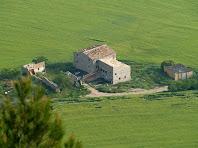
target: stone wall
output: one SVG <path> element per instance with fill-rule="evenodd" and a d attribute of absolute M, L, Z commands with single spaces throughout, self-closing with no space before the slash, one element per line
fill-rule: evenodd
<path fill-rule="evenodd" d="M 82 81 L 77 77 L 73 74 L 68 71 L 68 72 L 65 73 L 66 76 L 71 79 L 72 82 L 78 87 L 80 87 L 82 85 Z"/>
<path fill-rule="evenodd" d="M 98 61 L 98 71 L 101 78 L 105 78 L 104 79 L 113 83 L 113 67 L 112 67 L 109 65 L 101 61 Z"/>
<path fill-rule="evenodd" d="M 131 80 L 131 67 L 129 66 L 126 66 L 122 67 L 113 67 L 113 82 L 111 83 L 115 84 L 121 82 L 123 82 Z"/>
<path fill-rule="evenodd" d="M 60 89 L 57 84 L 56 84 L 49 80 L 45 77 L 42 78 L 42 83 L 43 83 L 51 88 L 51 89 L 56 90 L 54 91 L 60 93 Z"/>
<path fill-rule="evenodd" d="M 167 72 L 168 75 L 172 78 L 177 81 L 179 77 L 178 78 L 178 73 L 177 75 L 173 72 L 168 69 L 167 66 L 164 66 L 164 71 Z"/>

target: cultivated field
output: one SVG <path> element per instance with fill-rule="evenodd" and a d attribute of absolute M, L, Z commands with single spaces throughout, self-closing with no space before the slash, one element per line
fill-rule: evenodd
<path fill-rule="evenodd" d="M 72 58 L 72 52 L 95 44 L 107 44 L 117 52 L 118 59 L 123 60 L 130 60 L 138 62 L 157 63 L 157 64 L 166 59 L 184 63 L 188 66 L 196 66 L 198 53 L 198 22 L 197 18 L 198 12 L 198 1 L 192 0 L 168 0 L 164 1 L 158 0 L 144 0 L 138 1 L 126 0 L 122 1 L 114 0 L 74 0 L 70 1 L 62 0 L 46 0 L 38 1 L 32 0 L 24 1 L 0 0 L 0 69 L 7 67 L 12 68 L 31 62 L 32 58 L 40 55 L 44 55 L 52 61 L 68 58 Z"/>
<path fill-rule="evenodd" d="M 162 93 L 154 95 L 114 97 L 85 99 L 81 98 L 74 101 L 58 100 L 53 100 L 53 109 L 60 111 L 64 124 L 67 135 L 73 133 L 83 141 L 85 147 L 93 148 L 94 147 L 145 147 L 198 147 L 198 137 L 197 133 L 198 129 L 198 118 L 197 120 L 198 104 L 197 91 L 193 91 L 186 93 L 181 92 L 174 95 L 174 97 L 169 93 Z M 85 101 L 83 102 L 77 102 L 79 101 Z"/>

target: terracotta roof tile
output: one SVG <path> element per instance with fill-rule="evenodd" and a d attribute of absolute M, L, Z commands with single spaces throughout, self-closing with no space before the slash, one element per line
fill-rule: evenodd
<path fill-rule="evenodd" d="M 97 60 L 113 54 L 116 54 L 116 52 L 111 49 L 111 48 L 106 45 L 94 45 L 96 46 L 92 46 L 76 52 L 81 52 L 87 55 L 90 59 L 95 60 Z"/>

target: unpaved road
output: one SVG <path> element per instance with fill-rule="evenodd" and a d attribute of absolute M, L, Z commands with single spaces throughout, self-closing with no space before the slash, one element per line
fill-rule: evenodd
<path fill-rule="evenodd" d="M 95 97 L 110 96 L 120 96 L 124 95 L 137 94 L 150 94 L 159 92 L 168 91 L 168 86 L 161 87 L 157 87 L 153 89 L 148 90 L 142 89 L 134 89 L 129 92 L 119 93 L 106 93 L 100 92 L 94 88 L 93 88 L 86 83 L 84 83 L 84 86 L 88 88 L 91 92 L 91 93 L 83 97 Z"/>

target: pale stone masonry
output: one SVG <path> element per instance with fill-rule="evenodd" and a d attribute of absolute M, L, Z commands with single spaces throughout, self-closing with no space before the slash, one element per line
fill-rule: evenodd
<path fill-rule="evenodd" d="M 22 66 L 21 69 L 23 72 L 28 73 L 31 75 L 34 75 L 38 72 L 44 72 L 45 70 L 45 62 L 41 62 L 36 64 L 33 62 L 32 63 Z"/>
<path fill-rule="evenodd" d="M 89 73 L 88 77 L 87 77 L 83 80 L 90 81 L 99 78 L 103 78 L 108 81 L 109 81 L 113 84 L 115 84 L 117 83 L 131 80 L 131 76 L 130 71 L 131 73 L 130 66 L 116 60 L 116 52 L 106 45 L 96 45 L 79 51 L 74 52 L 74 59 L 73 64 L 75 68 L 80 69 Z"/>

